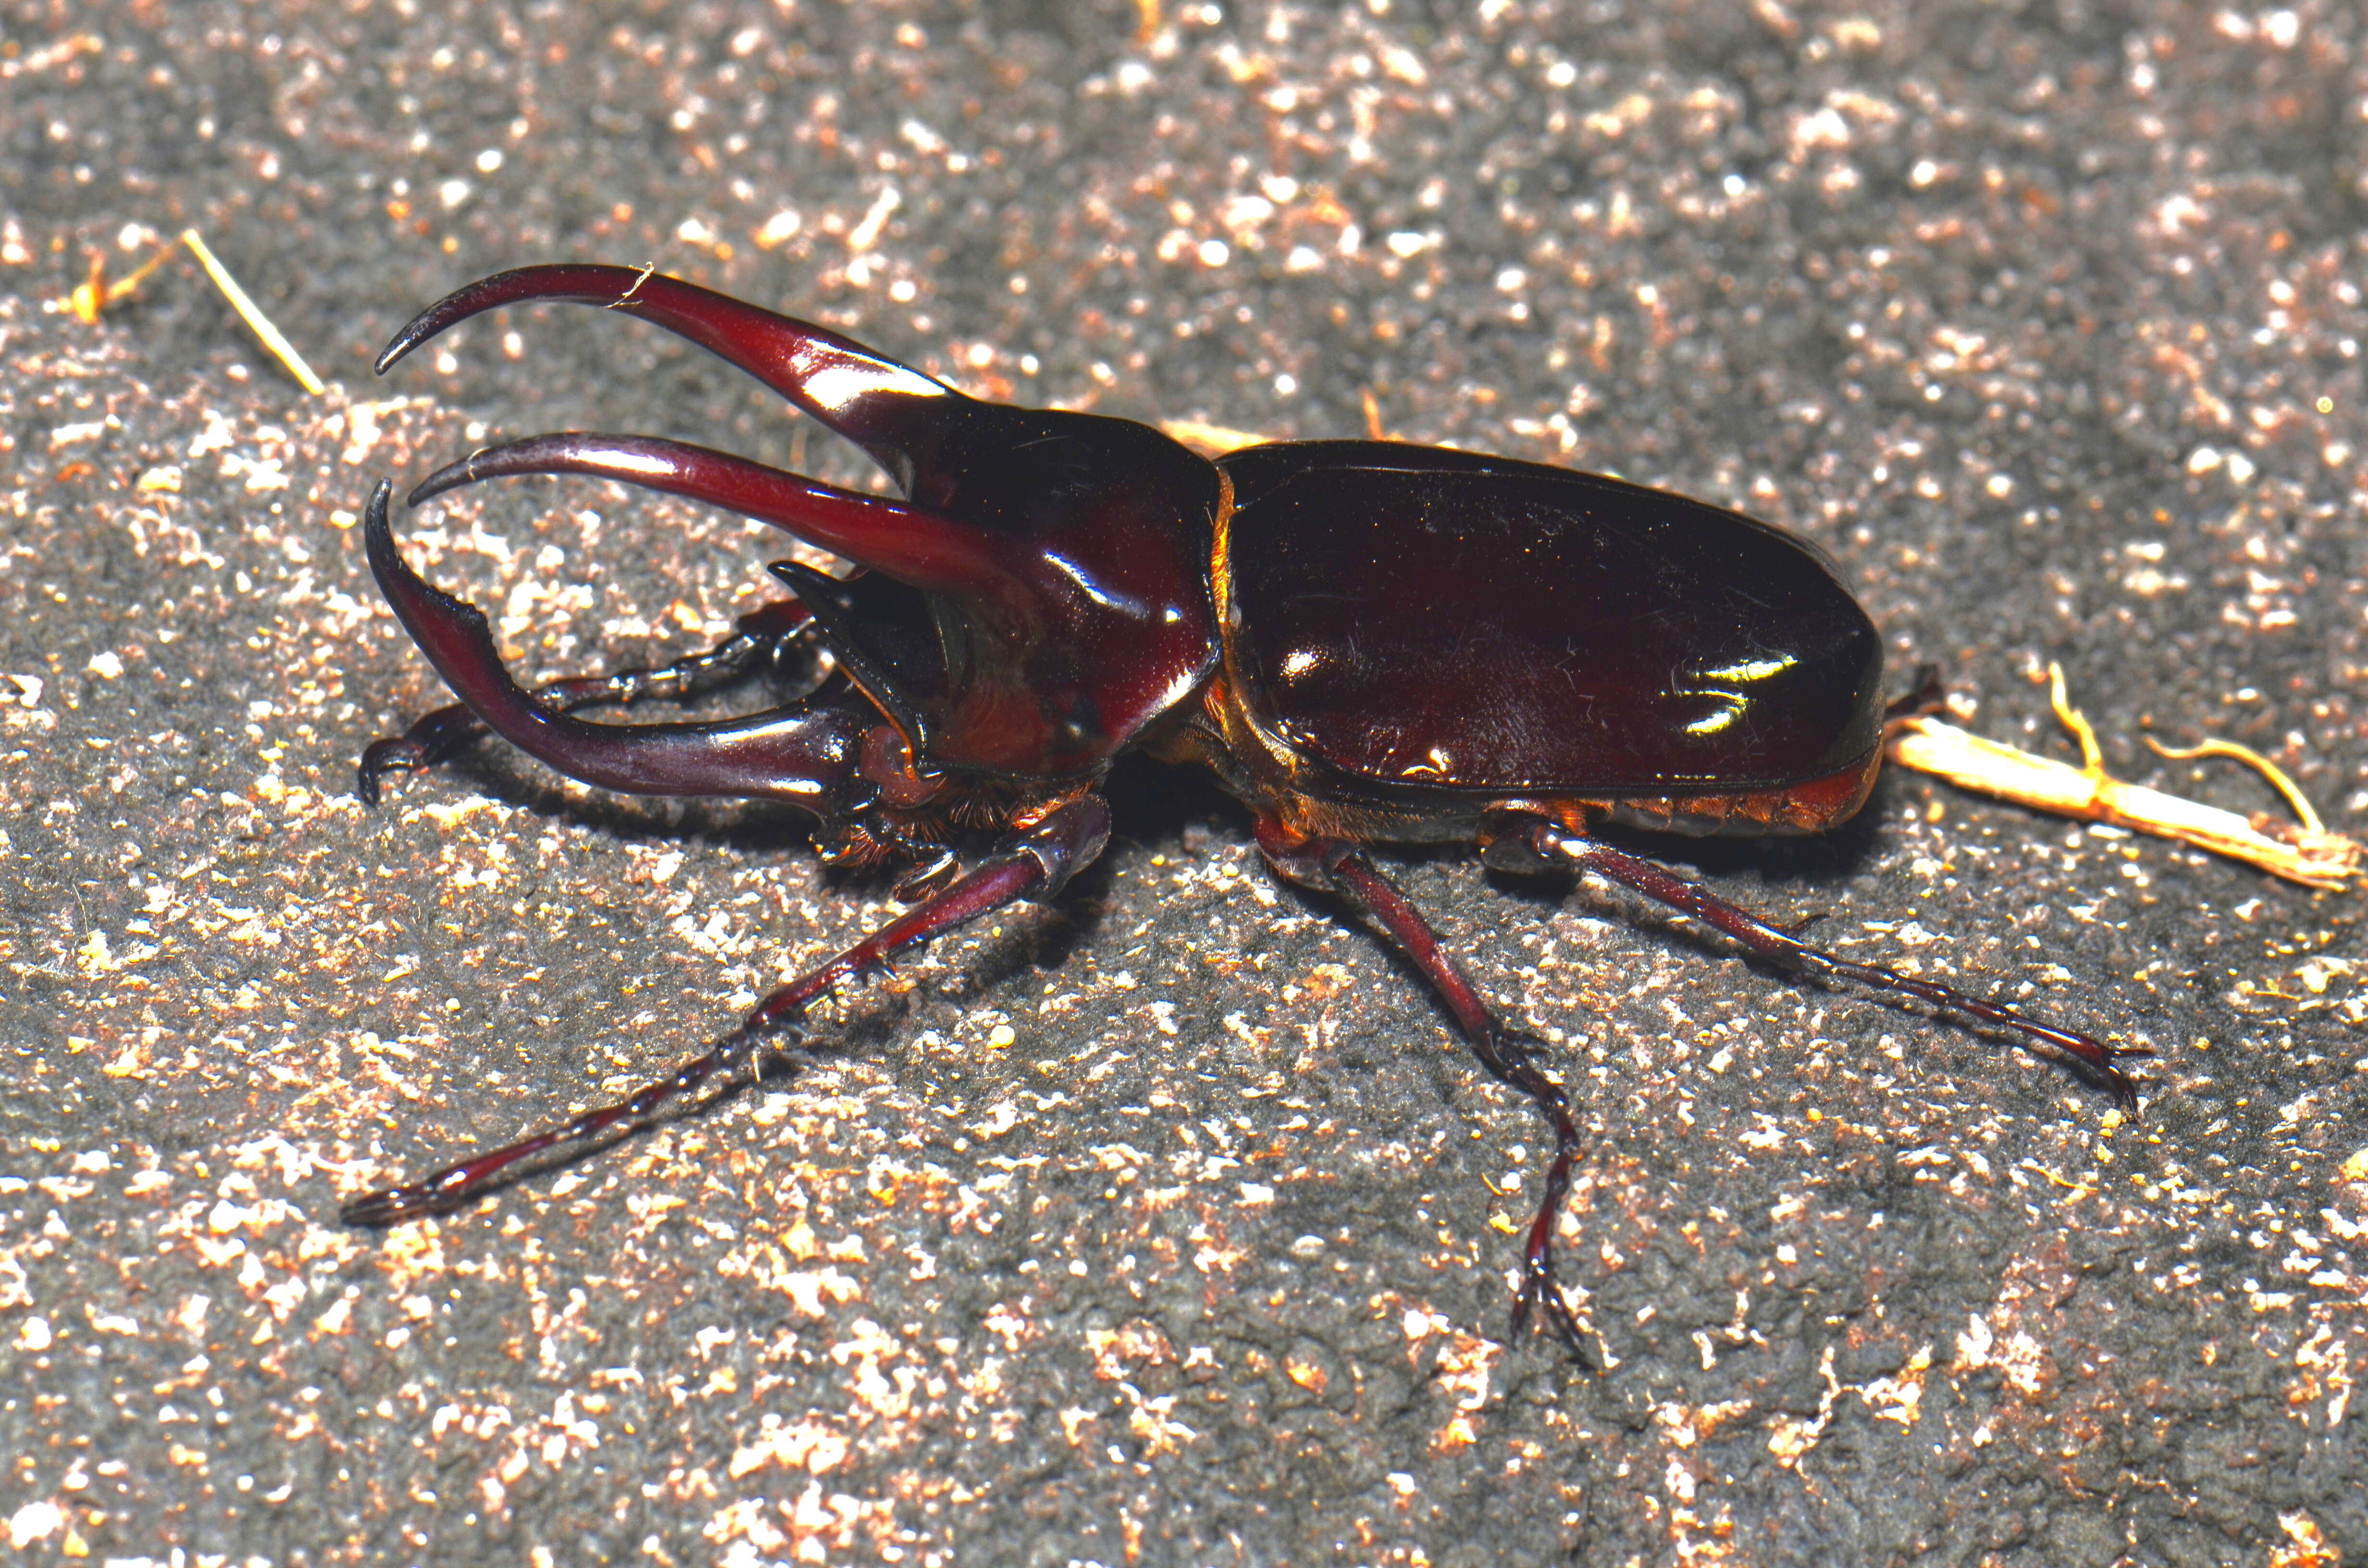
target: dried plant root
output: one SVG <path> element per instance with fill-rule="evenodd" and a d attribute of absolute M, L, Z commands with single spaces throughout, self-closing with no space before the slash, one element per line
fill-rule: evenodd
<path fill-rule="evenodd" d="M 2226 756 L 2255 768 L 2287 801 L 2300 821 L 2290 824 L 2261 812 L 2248 816 L 2114 778 L 2104 768 L 2093 727 L 2067 699 L 2061 666 L 2050 664 L 2051 707 L 2080 746 L 2082 762 L 2077 767 L 1978 737 L 1930 716 L 1908 716 L 1892 722 L 1887 756 L 1896 764 L 1943 778 L 1965 790 L 2077 819 L 2104 823 L 2173 840 L 2250 863 L 2283 878 L 2314 887 L 2342 889 L 2368 864 L 2368 846 L 2328 829 L 2291 779 L 2270 759 L 2234 743 L 2212 740 L 2190 749 L 2154 748 L 2166 757 Z"/>

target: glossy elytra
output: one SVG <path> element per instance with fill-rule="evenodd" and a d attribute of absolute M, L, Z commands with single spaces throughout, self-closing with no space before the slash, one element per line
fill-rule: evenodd
<path fill-rule="evenodd" d="M 453 324 L 491 308 L 549 300 L 610 307 L 677 333 L 746 370 L 876 459 L 904 499 L 853 493 L 704 448 L 653 438 L 565 433 L 491 448 L 427 478 L 411 504 L 497 474 L 581 473 L 667 491 L 761 519 L 861 568 L 840 579 L 788 561 L 770 568 L 788 588 L 712 650 L 659 667 L 521 688 L 503 667 L 484 614 L 426 583 L 397 554 L 382 483 L 366 509 L 367 553 L 385 597 L 461 700 L 368 749 L 360 771 L 366 801 L 391 772 L 431 767 L 489 729 L 565 774 L 616 791 L 778 799 L 806 809 L 826 860 L 905 867 L 908 912 L 768 997 L 712 1049 L 626 1099 L 345 1207 L 348 1222 L 382 1225 L 462 1204 L 522 1159 L 634 1120 L 752 1062 L 838 983 L 876 971 L 894 952 L 1017 900 L 1048 900 L 1103 847 L 1109 826 L 1099 784 L 1123 752 L 1206 766 L 1252 813 L 1258 846 L 1281 876 L 1336 895 L 1390 937 L 1434 987 L 1486 1070 L 1534 1102 L 1556 1138 L 1512 1313 L 1516 1333 L 1533 1307 L 1582 1355 L 1581 1329 L 1554 1279 L 1551 1240 L 1579 1142 L 1565 1093 L 1531 1047 L 1510 1039 L 1434 931 L 1365 853 L 1373 842 L 1471 843 L 1498 868 L 1592 871 L 1703 922 L 1765 959 L 1818 979 L 1847 978 L 1953 1010 L 2047 1052 L 2126 1102 L 2135 1093 L 2118 1061 L 2147 1053 L 2040 1021 L 2002 1002 L 1839 958 L 1593 835 L 1603 822 L 1684 833 L 1814 833 L 1846 820 L 1867 798 L 1881 761 L 1882 643 L 1829 563 L 1800 540 L 1739 514 L 1618 481 L 1489 456 L 1368 440 L 1267 444 L 1206 460 L 1152 428 L 1116 418 L 983 403 L 829 331 L 642 270 L 577 264 L 524 268 L 472 284 L 418 315 L 380 357 L 381 371 Z M 576 709 L 701 694 L 803 672 L 795 701 L 721 722 L 588 723 Z M 948 846 L 985 839 L 966 870 Z"/>

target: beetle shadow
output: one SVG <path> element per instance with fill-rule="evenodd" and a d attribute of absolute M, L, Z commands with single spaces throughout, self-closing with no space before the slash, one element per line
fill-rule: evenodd
<path fill-rule="evenodd" d="M 1195 854 L 1204 852 L 1212 844 L 1227 840 L 1250 843 L 1250 818 L 1246 807 L 1224 791 L 1213 775 L 1199 767 L 1162 764 L 1146 758 L 1114 768 L 1100 790 L 1112 813 L 1111 843 L 1143 846 L 1176 844 Z"/>

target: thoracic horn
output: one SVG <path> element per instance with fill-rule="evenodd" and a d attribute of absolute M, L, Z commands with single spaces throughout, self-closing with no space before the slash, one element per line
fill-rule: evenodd
<path fill-rule="evenodd" d="M 928 466 L 946 426 L 945 401 L 972 402 L 951 387 L 831 331 L 644 269 L 590 264 L 553 264 L 513 269 L 471 284 L 422 311 L 395 335 L 375 363 L 381 374 L 417 347 L 469 317 L 503 306 L 549 301 L 588 304 L 632 312 L 704 347 L 763 382 L 803 411 L 865 449 L 910 494 L 916 494 L 915 474 Z"/>

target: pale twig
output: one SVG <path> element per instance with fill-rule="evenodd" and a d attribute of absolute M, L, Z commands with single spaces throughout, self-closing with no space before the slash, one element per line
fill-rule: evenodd
<path fill-rule="evenodd" d="M 2222 756 L 2252 765 L 2293 805 L 2301 822 L 2293 824 L 2261 812 L 2249 817 L 2114 778 L 2105 771 L 2093 727 L 2068 700 L 2060 666 L 2050 664 L 2051 705 L 2079 746 L 2083 762 L 2076 767 L 1970 734 L 1952 725 L 1919 714 L 1893 722 L 1887 756 L 1899 765 L 1940 776 L 1971 791 L 2078 819 L 2100 822 L 2178 841 L 2249 863 L 2288 880 L 2316 887 L 2341 889 L 2368 864 L 2368 846 L 2327 830 L 2292 781 L 2269 759 L 2234 743 L 2210 742 L 2190 751 L 2157 750 L 2169 756 Z"/>
<path fill-rule="evenodd" d="M 252 300 L 194 229 L 185 229 L 178 237 L 203 267 L 218 289 L 271 353 L 277 358 L 309 394 L 321 395 L 326 389 L 301 355 Z"/>
<path fill-rule="evenodd" d="M 2171 760 L 2187 760 L 2203 757 L 2222 757 L 2242 762 L 2255 770 L 2280 793 L 2305 830 L 2315 833 L 2324 832 L 2323 824 L 2312 803 L 2288 776 L 2265 756 L 2238 743 L 2209 738 L 2190 748 L 2166 747 L 2149 736 L 2144 736 L 2145 743 L 2159 756 Z"/>

